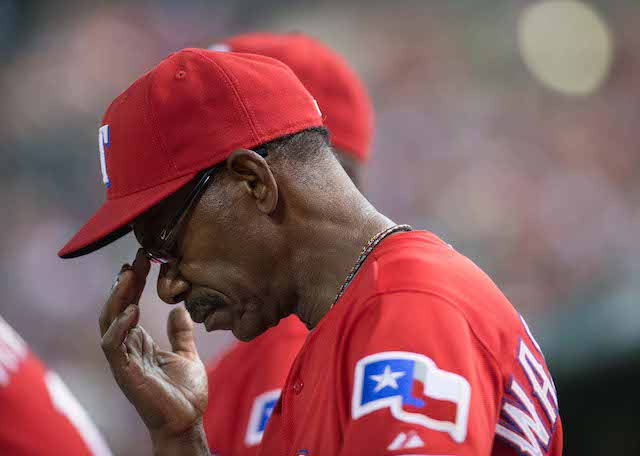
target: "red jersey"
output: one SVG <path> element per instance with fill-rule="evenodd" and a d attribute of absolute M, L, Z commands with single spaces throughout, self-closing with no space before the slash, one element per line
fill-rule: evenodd
<path fill-rule="evenodd" d="M 57 375 L 47 370 L 37 358 L 31 353 L 23 339 L 0 317 L 0 454 L 4 456 L 34 456 L 55 454 L 77 456 L 107 456 L 112 455 L 103 439 L 82 408 Z"/>
<path fill-rule="evenodd" d="M 431 233 L 415 231 L 389 236 L 372 252 L 344 294 L 308 336 L 290 371 L 280 399 L 273 410 L 262 443 L 261 454 L 266 456 L 391 455 L 447 455 L 468 456 L 562 455 L 562 433 L 555 388 L 541 352 L 522 319 L 492 281 L 474 264 Z"/>
<path fill-rule="evenodd" d="M 290 316 L 249 343 L 238 342 L 215 363 L 208 367 L 209 403 L 204 415 L 204 426 L 209 446 L 213 455 L 230 456 L 250 456 L 259 454 L 259 446 L 267 421 L 285 383 L 289 370 L 309 331 L 296 316 Z"/>

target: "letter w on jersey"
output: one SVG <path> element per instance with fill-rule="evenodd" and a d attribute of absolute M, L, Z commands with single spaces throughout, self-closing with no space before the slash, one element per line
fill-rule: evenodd
<path fill-rule="evenodd" d="M 538 359 L 525 341 L 521 339 L 518 346 L 517 359 L 530 388 L 516 378 L 512 376 L 506 392 L 510 395 L 502 405 L 501 416 L 496 428 L 496 434 L 508 444 L 517 449 L 519 454 L 531 456 L 542 456 L 547 453 L 551 442 L 555 426 L 558 419 L 558 400 L 554 383 L 543 362 Z M 529 330 L 526 322 L 522 319 L 523 325 L 538 354 L 544 360 L 540 347 Z M 547 417 L 546 422 L 538 411 L 536 402 Z"/>
<path fill-rule="evenodd" d="M 420 354 L 396 351 L 398 352 L 383 352 L 368 356 L 358 361 L 355 368 L 354 387 L 352 402 L 352 417 L 356 419 L 378 410 L 389 408 L 393 417 L 401 421 L 418 425 L 437 431 L 447 432 L 455 442 L 462 443 L 466 438 L 471 390 L 470 384 L 464 377 L 438 368 L 432 359 Z M 434 408 L 430 403 L 445 401 L 452 403 L 455 410 L 449 419 L 437 418 L 432 415 Z"/>

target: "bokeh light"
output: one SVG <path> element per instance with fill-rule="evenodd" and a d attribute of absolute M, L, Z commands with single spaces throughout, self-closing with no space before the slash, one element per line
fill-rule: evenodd
<path fill-rule="evenodd" d="M 594 8 L 582 2 L 574 0 L 548 0 L 531 5 L 525 9 L 520 19 L 518 28 L 520 51 L 525 62 L 529 69 L 541 83 L 547 87 L 568 95 L 589 95 L 601 87 L 609 72 L 613 58 L 613 45 L 612 36 L 604 19 Z"/>

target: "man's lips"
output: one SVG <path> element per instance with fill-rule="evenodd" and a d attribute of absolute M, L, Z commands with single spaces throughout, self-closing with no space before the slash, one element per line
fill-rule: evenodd
<path fill-rule="evenodd" d="M 204 326 L 208 332 L 219 330 L 228 330 L 232 329 L 232 324 L 229 313 L 223 310 L 214 310 L 206 316 L 204 322 Z"/>
<path fill-rule="evenodd" d="M 197 308 L 187 307 L 187 309 L 190 315 L 192 320 L 196 323 L 203 323 L 208 315 L 212 312 L 202 308 Z"/>
<path fill-rule="evenodd" d="M 215 297 L 194 297 L 185 301 L 185 307 L 189 313 L 193 321 L 197 323 L 203 323 L 209 314 L 224 309 L 225 305 L 224 301 L 220 297 L 213 298 Z"/>
<path fill-rule="evenodd" d="M 192 320 L 197 323 L 205 323 L 206 331 L 211 331 L 223 329 L 231 329 L 233 325 L 233 316 L 231 308 L 221 294 L 217 293 L 193 295 L 185 301 L 185 306 L 191 316 Z"/>

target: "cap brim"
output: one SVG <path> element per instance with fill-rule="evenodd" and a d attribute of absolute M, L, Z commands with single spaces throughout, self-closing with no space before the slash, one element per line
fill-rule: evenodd
<path fill-rule="evenodd" d="M 174 193 L 194 178 L 198 173 L 190 173 L 157 186 L 122 197 L 107 200 L 66 245 L 58 252 L 58 256 L 65 259 L 74 258 L 91 253 L 113 242 L 131 231 L 130 223 L 143 213 L 157 204 L 165 198 Z"/>

